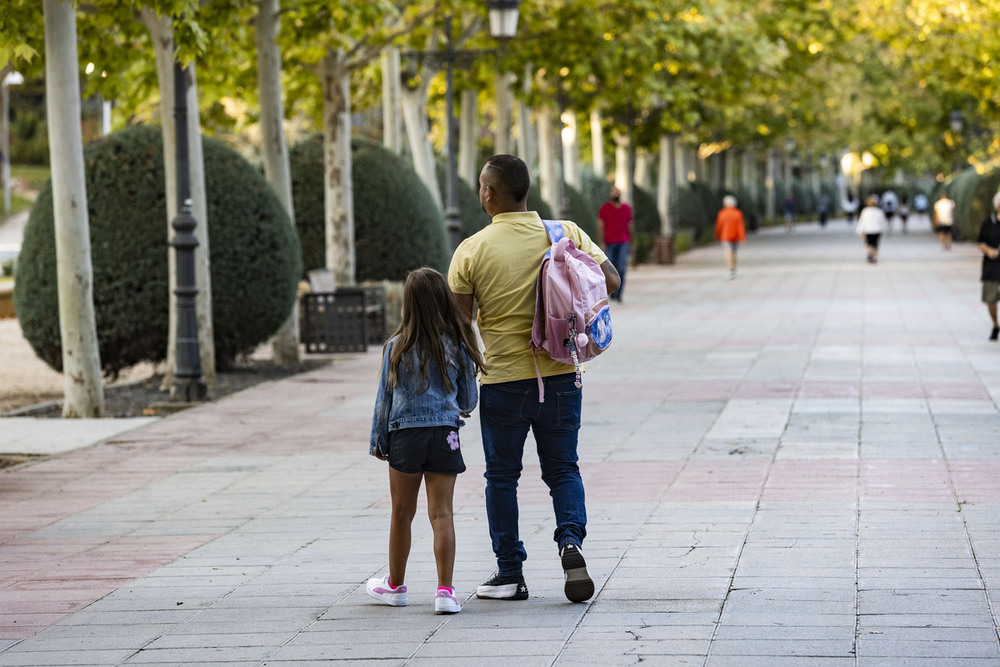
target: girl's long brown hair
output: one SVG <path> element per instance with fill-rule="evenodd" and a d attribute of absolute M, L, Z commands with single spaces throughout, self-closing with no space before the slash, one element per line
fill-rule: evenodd
<path fill-rule="evenodd" d="M 485 374 L 485 363 L 479 349 L 471 324 L 460 317 L 451 291 L 444 276 L 436 270 L 424 267 L 410 271 L 404 285 L 401 323 L 392 336 L 399 336 L 389 357 L 389 386 L 394 389 L 398 383 L 398 367 L 402 361 L 412 373 L 407 352 L 415 349 L 419 360 L 420 372 L 419 393 L 429 389 L 428 367 L 430 358 L 436 362 L 447 392 L 454 389 L 448 376 L 444 340 L 445 336 L 451 338 L 457 348 L 464 344 L 477 372 Z M 461 351 L 456 349 L 458 362 L 463 372 L 467 371 Z"/>

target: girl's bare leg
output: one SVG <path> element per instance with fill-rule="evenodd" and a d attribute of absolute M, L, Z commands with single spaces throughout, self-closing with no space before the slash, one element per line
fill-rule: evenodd
<path fill-rule="evenodd" d="M 418 494 L 422 477 L 421 473 L 413 474 L 401 472 L 389 467 L 390 489 L 392 504 L 389 540 L 389 565 L 390 579 L 393 586 L 399 586 L 405 582 L 405 571 L 411 544 L 411 524 L 416 512 Z"/>
<path fill-rule="evenodd" d="M 457 475 L 426 472 L 425 474 L 428 503 L 428 515 L 434 532 L 434 550 L 438 574 L 438 586 L 452 587 L 455 553 L 455 536 L 453 516 L 453 503 L 454 491 Z"/>

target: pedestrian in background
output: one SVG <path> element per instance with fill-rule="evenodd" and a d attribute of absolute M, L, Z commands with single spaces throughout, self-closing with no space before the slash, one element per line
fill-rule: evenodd
<path fill-rule="evenodd" d="M 730 280 L 735 279 L 736 275 L 738 245 L 746 240 L 744 215 L 737 207 L 737 200 L 735 196 L 727 195 L 723 198 L 723 207 L 717 214 L 715 230 L 715 238 L 721 242 L 723 247 Z"/>
<path fill-rule="evenodd" d="M 881 199 L 881 206 L 885 214 L 886 220 L 886 232 L 891 231 L 892 219 L 896 215 L 899 205 L 898 198 L 894 191 L 890 189 L 884 192 Z"/>
<path fill-rule="evenodd" d="M 384 605 L 406 606 L 405 572 L 411 543 L 411 524 L 416 512 L 421 480 L 425 483 L 429 518 L 433 529 L 438 581 L 434 612 L 447 615 L 462 611 L 452 584 L 455 555 L 455 536 L 453 518 L 453 496 L 457 475 L 466 469 L 460 448 L 458 429 L 477 403 L 476 373 L 484 370 L 484 363 L 470 322 L 460 316 L 445 277 L 431 268 L 412 270 L 404 284 L 401 324 L 384 346 L 382 363 L 370 439 L 370 454 L 389 462 L 389 481 L 392 506 L 389 540 L 389 571 L 384 578 L 369 579 L 366 585 L 367 593 Z"/>
<path fill-rule="evenodd" d="M 956 205 L 954 201 L 949 198 L 946 190 L 942 190 L 938 201 L 934 203 L 933 214 L 933 223 L 938 232 L 939 238 L 941 245 L 944 250 L 950 250 L 952 245 L 954 217 Z"/>
<path fill-rule="evenodd" d="M 1000 223 L 998 223 L 998 213 L 1000 213 L 1000 191 L 994 195 L 992 202 L 994 211 L 982 223 L 977 240 L 978 246 L 983 255 L 981 274 L 982 288 L 982 300 L 986 305 L 992 321 L 990 340 L 995 342 L 1000 336 L 1000 325 L 998 321 L 997 303 L 1000 298 Z"/>
<path fill-rule="evenodd" d="M 784 201 L 784 209 L 785 229 L 789 232 L 794 229 L 794 220 L 797 210 L 797 204 L 793 194 L 788 194 Z"/>
<path fill-rule="evenodd" d="M 907 233 L 907 222 L 909 215 L 910 209 L 907 197 L 904 196 L 900 203 L 898 213 L 901 223 L 901 228 L 903 233 Z"/>
<path fill-rule="evenodd" d="M 855 232 L 865 240 L 868 262 L 873 264 L 877 262 L 880 237 L 886 231 L 887 223 L 885 214 L 878 204 L 878 199 L 874 196 L 869 196 L 865 208 L 860 212 Z"/>
<path fill-rule="evenodd" d="M 598 221 L 598 237 L 601 241 L 602 248 L 618 272 L 621 282 L 620 287 L 614 292 L 609 295 L 611 299 L 622 300 L 630 249 L 630 243 L 634 236 L 634 225 L 632 209 L 628 203 L 623 202 L 621 192 L 618 187 L 612 186 L 609 195 L 609 201 L 605 202 L 599 210 Z"/>
<path fill-rule="evenodd" d="M 855 197 L 853 193 L 848 192 L 845 198 L 842 202 L 842 207 L 846 218 L 849 223 L 853 221 L 855 216 L 858 211 L 860 204 L 859 200 Z"/>
<path fill-rule="evenodd" d="M 825 227 L 831 202 L 830 196 L 824 192 L 819 195 L 817 204 L 817 208 L 819 216 L 819 223 L 821 227 Z"/>

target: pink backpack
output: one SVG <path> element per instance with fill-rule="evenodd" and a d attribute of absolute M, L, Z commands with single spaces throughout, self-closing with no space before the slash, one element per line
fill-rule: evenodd
<path fill-rule="evenodd" d="M 598 263 L 589 255 L 577 249 L 570 238 L 565 237 L 561 222 L 543 220 L 551 245 L 543 257 L 536 284 L 536 305 L 530 346 L 534 358 L 539 387 L 539 401 L 544 403 L 544 386 L 537 364 L 538 350 L 544 350 L 552 360 L 575 366 L 576 386 L 581 387 L 581 364 L 599 355 L 611 344 L 612 330 L 607 288 L 604 274 Z"/>

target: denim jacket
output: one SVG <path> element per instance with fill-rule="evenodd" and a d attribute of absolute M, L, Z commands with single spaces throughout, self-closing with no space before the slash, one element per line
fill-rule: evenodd
<path fill-rule="evenodd" d="M 445 339 L 445 354 L 448 360 L 447 372 L 453 388 L 450 392 L 446 391 L 437 365 L 433 360 L 427 374 L 429 386 L 423 393 L 416 391 L 421 381 L 419 359 L 413 349 L 408 354 L 408 359 L 414 371 L 410 371 L 404 363 L 400 363 L 398 369 L 398 384 L 393 390 L 389 390 L 389 359 L 398 337 L 393 337 L 387 344 L 384 349 L 370 438 L 370 454 L 375 455 L 377 449 L 386 456 L 389 452 L 388 437 L 389 432 L 405 428 L 437 426 L 464 426 L 460 413 L 469 413 L 476 406 L 478 399 L 474 364 L 464 345 L 459 345 L 465 372 L 457 361 L 458 350 L 450 339 Z"/>

